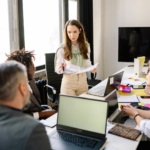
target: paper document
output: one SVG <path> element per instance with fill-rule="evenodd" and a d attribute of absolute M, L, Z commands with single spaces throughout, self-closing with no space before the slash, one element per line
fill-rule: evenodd
<path fill-rule="evenodd" d="M 55 114 L 48 118 L 49 119 L 43 120 L 45 119 L 40 120 L 41 123 L 46 126 L 53 127 L 56 125 L 57 121 L 57 113 L 55 113 Z"/>
<path fill-rule="evenodd" d="M 134 79 L 136 78 L 128 78 L 127 80 L 123 80 L 122 83 L 123 84 L 135 85 L 139 85 L 146 84 L 146 79 L 142 78 Z"/>
<path fill-rule="evenodd" d="M 139 102 L 139 101 L 136 95 L 124 96 L 122 96 L 118 95 L 118 101 L 119 103 L 123 102 L 127 103 L 132 102 Z"/>
<path fill-rule="evenodd" d="M 77 74 L 87 72 L 92 70 L 96 68 L 97 68 L 99 62 L 90 67 L 83 70 L 79 71 L 73 74 Z"/>

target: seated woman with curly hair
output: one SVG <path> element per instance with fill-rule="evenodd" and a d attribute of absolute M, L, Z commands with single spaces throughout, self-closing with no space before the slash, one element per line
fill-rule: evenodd
<path fill-rule="evenodd" d="M 41 103 L 40 94 L 33 78 L 33 76 L 35 72 L 36 69 L 33 62 L 35 60 L 35 56 L 34 51 L 28 51 L 24 49 L 20 50 L 16 50 L 9 54 L 6 54 L 7 58 L 6 62 L 7 61 L 11 60 L 15 60 L 25 65 L 27 69 L 28 76 L 28 80 L 30 95 L 30 106 L 28 108 L 24 108 L 23 111 L 26 113 L 31 114 L 34 118 L 39 119 L 45 119 L 49 117 L 55 113 L 57 111 L 50 108 L 51 109 L 45 109 L 41 107 Z"/>

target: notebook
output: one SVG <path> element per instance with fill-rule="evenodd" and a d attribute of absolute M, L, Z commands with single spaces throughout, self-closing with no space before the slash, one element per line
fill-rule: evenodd
<path fill-rule="evenodd" d="M 119 111 L 118 106 L 117 91 L 115 90 L 104 100 L 109 102 L 108 111 L 108 122 L 116 124 L 119 123 L 117 124 L 122 124 L 129 127 L 133 127 L 132 128 L 136 126 L 136 123 L 134 119 L 125 114 L 120 110 Z"/>
<path fill-rule="evenodd" d="M 121 83 L 124 71 L 123 71 L 121 72 L 120 72 L 116 74 L 109 76 L 106 80 L 105 85 L 94 87 L 96 88 L 92 88 L 88 90 L 87 94 L 91 94 L 92 95 L 104 97 L 105 96 L 112 92 L 114 89 L 119 89 L 119 86 Z"/>
<path fill-rule="evenodd" d="M 106 140 L 106 131 L 107 119 L 108 107 L 108 103 L 107 101 L 103 101 L 87 98 L 63 95 L 60 94 L 59 101 L 59 105 L 57 121 L 56 129 L 51 133 L 48 135 L 50 141 L 51 149 L 56 150 L 99 150 L 105 142 Z"/>

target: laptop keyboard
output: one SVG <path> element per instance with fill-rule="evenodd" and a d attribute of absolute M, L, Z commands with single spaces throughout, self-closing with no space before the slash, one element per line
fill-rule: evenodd
<path fill-rule="evenodd" d="M 53 138 L 58 139 L 62 139 L 69 142 L 73 143 L 78 146 L 83 147 L 85 147 L 94 148 L 100 140 L 92 138 L 89 138 L 75 134 L 62 131 L 57 131 L 59 132 L 55 132 L 52 136 Z"/>
<path fill-rule="evenodd" d="M 118 115 L 114 118 L 112 122 L 114 122 L 124 124 L 124 123 L 129 117 L 129 116 L 125 114 L 121 111 L 120 111 Z"/>

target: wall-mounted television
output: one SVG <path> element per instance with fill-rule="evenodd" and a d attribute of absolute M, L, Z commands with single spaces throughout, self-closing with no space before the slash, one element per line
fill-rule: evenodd
<path fill-rule="evenodd" d="M 145 56 L 145 63 L 147 63 L 150 58 L 150 27 L 118 27 L 118 62 L 134 62 L 134 58 L 140 57 L 141 56 Z"/>

